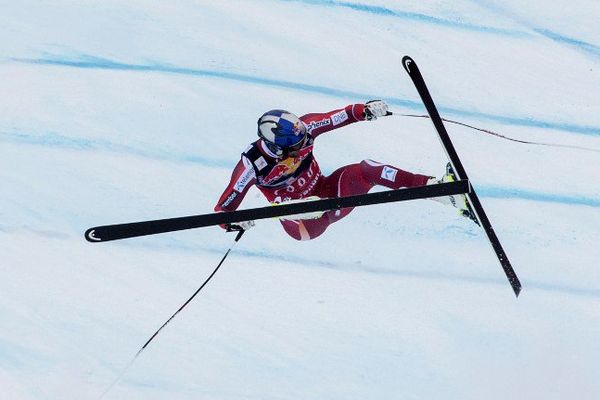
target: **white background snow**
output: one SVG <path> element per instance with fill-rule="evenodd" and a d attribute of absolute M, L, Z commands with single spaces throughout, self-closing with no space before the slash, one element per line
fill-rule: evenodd
<path fill-rule="evenodd" d="M 425 111 L 399 60 L 407 54 L 416 59 L 443 116 L 521 139 L 583 148 L 518 144 L 454 125 L 447 125 L 453 141 L 524 287 L 517 301 L 482 231 L 450 208 L 428 200 L 360 208 L 314 241 L 299 243 L 286 236 L 276 220 L 263 221 L 245 235 L 216 276 L 197 298 L 160 333 L 105 399 L 596 399 L 600 397 L 600 246 L 600 4 L 596 1 L 350 1 L 319 0 L 211 1 L 60 1 L 0 1 L 0 396 L 4 399 L 97 399 L 149 337 L 202 284 L 234 239 L 217 227 L 100 244 L 86 243 L 82 233 L 91 226 L 211 212 L 245 146 L 255 139 L 255 119 L 267 109 L 284 108 L 299 114 L 326 111 L 373 98 L 385 98 L 395 112 L 421 114 Z M 319 138 L 315 153 L 325 173 L 368 157 L 415 172 L 441 176 L 446 160 L 429 120 L 392 116 L 372 123 L 358 123 Z M 242 207 L 267 204 L 253 188 Z"/>

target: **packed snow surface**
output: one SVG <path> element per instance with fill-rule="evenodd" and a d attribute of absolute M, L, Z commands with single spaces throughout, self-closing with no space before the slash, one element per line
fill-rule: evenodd
<path fill-rule="evenodd" d="M 426 200 L 359 208 L 315 241 L 297 242 L 285 235 L 277 220 L 262 221 L 244 236 L 212 281 L 153 341 L 105 397 L 109 399 L 600 399 L 600 245 L 600 3 L 594 0 L 368 1 L 303 0 L 153 1 L 25 1 L 1 1 L 0 52 L 0 389 L 3 399 L 96 399 L 114 381 L 153 332 L 198 288 L 233 242 L 233 236 L 214 227 L 99 244 L 86 243 L 82 233 L 91 226 L 211 212 L 245 146 L 256 138 L 255 119 L 268 109 L 283 108 L 299 114 L 326 111 L 375 98 L 385 99 L 395 113 L 424 115 L 425 109 L 399 60 L 409 54 L 419 65 L 443 117 L 546 146 L 518 143 L 453 124 L 447 125 L 451 138 L 524 287 L 516 300 L 483 231 L 442 204 Z M 317 139 L 315 154 L 326 175 L 341 166 L 367 159 L 390 163 L 412 172 L 441 176 L 447 159 L 428 119 L 397 116 L 347 126 Z M 243 202 L 244 209 L 267 204 L 254 188 Z"/>

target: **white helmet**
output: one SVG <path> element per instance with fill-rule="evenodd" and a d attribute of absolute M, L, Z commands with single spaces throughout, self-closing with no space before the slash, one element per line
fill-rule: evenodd
<path fill-rule="evenodd" d="M 281 156 L 287 151 L 300 149 L 304 143 L 307 135 L 306 125 L 294 114 L 284 110 L 270 110 L 261 116 L 258 120 L 258 136 L 262 138 L 269 149 L 276 155 Z"/>

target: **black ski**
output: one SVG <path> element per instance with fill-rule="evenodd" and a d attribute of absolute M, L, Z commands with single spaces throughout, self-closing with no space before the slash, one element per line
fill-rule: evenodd
<path fill-rule="evenodd" d="M 469 189 L 468 181 L 463 180 L 454 182 L 379 192 L 359 195 L 289 204 L 217 213 L 120 224 L 101 226 L 88 229 L 85 233 L 86 240 L 94 243 L 182 230 L 224 224 L 228 224 L 251 220 L 263 219 L 321 211 L 335 210 L 345 208 L 392 202 L 446 196 L 456 194 L 467 193 Z"/>
<path fill-rule="evenodd" d="M 468 177 L 449 136 L 417 65 L 411 57 L 405 56 L 402 60 L 403 66 L 411 78 L 424 104 L 438 134 L 444 148 L 450 160 L 452 166 L 459 180 L 468 180 Z M 516 296 L 518 297 L 521 290 L 521 284 L 486 214 L 473 187 L 466 195 L 481 226 L 484 230 L 513 289 Z"/>

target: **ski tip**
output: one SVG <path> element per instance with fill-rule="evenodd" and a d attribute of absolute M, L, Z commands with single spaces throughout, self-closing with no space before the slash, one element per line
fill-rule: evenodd
<path fill-rule="evenodd" d="M 87 230 L 86 231 L 84 235 L 84 236 L 87 241 L 93 243 L 101 242 L 103 240 L 102 239 L 96 236 L 96 228 L 91 228 Z"/>
<path fill-rule="evenodd" d="M 414 62 L 414 60 L 409 56 L 407 55 L 402 58 L 402 63 L 406 71 L 410 73 L 411 71 L 411 67 L 416 64 Z"/>

